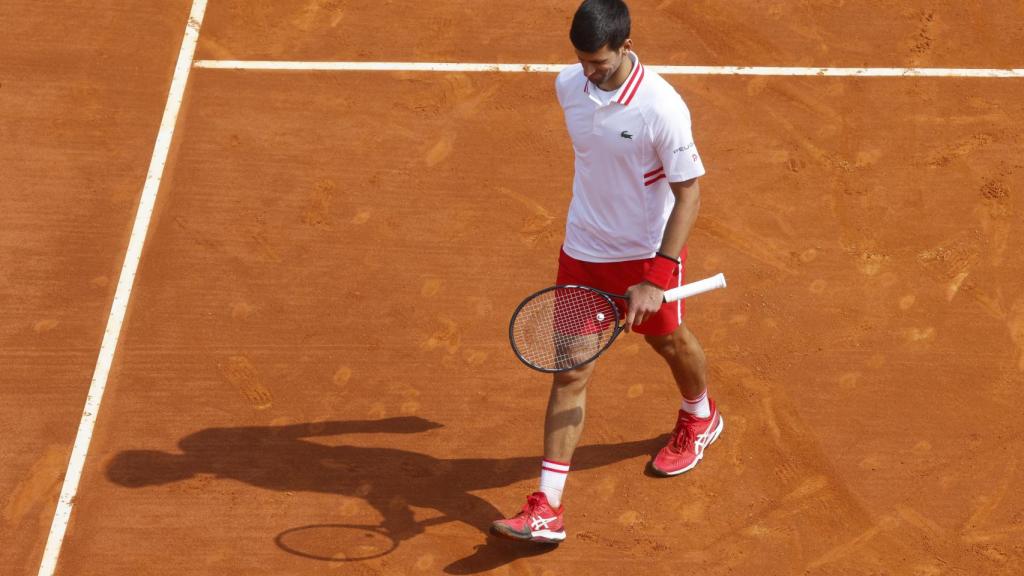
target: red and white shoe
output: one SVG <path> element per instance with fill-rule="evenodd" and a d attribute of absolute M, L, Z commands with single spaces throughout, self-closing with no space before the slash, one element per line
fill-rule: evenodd
<path fill-rule="evenodd" d="M 493 522 L 491 526 L 491 532 L 499 536 L 517 540 L 544 543 L 558 543 L 564 540 L 566 536 L 564 528 L 563 517 L 564 506 L 560 506 L 557 510 L 552 508 L 543 492 L 535 492 L 527 497 L 527 502 L 520 513 L 511 518 Z"/>
<path fill-rule="evenodd" d="M 724 422 L 714 402 L 709 400 L 710 404 L 711 414 L 708 418 L 698 418 L 680 409 L 676 425 L 666 446 L 662 448 L 651 463 L 652 469 L 658 474 L 664 476 L 674 476 L 693 469 L 703 457 L 705 449 L 718 438 L 724 428 Z"/>

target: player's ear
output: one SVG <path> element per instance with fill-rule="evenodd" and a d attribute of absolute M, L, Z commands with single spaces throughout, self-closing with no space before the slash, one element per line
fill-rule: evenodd
<path fill-rule="evenodd" d="M 627 38 L 624 42 L 621 48 L 625 52 L 633 51 L 632 50 L 632 42 L 630 38 Z"/>

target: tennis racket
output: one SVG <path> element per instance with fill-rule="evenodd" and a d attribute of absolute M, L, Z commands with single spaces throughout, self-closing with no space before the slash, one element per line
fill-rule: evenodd
<path fill-rule="evenodd" d="M 572 285 L 556 285 L 537 292 L 525 299 L 515 310 L 509 325 L 509 340 L 517 358 L 529 367 L 539 371 L 553 373 L 571 370 L 593 361 L 605 351 L 625 328 L 620 322 L 623 318 L 613 299 L 628 301 L 627 296 L 608 293 L 591 287 Z M 673 302 L 726 286 L 724 274 L 720 274 L 668 290 L 664 294 L 664 303 Z"/>

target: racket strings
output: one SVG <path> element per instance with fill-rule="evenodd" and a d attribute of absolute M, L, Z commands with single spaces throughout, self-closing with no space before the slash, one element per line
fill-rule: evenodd
<path fill-rule="evenodd" d="M 614 334 L 617 312 L 609 298 L 585 288 L 567 287 L 546 291 L 534 296 L 519 309 L 513 322 L 512 332 L 513 344 L 520 355 L 526 362 L 544 370 L 565 370 L 579 366 L 594 358 L 608 343 Z"/>

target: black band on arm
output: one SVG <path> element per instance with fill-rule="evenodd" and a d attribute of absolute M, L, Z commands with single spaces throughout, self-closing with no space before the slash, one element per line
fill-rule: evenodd
<path fill-rule="evenodd" d="M 664 258 L 678 264 L 680 261 L 679 257 L 673 257 L 659 251 L 657 253 L 656 251 L 656 256 Z"/>

